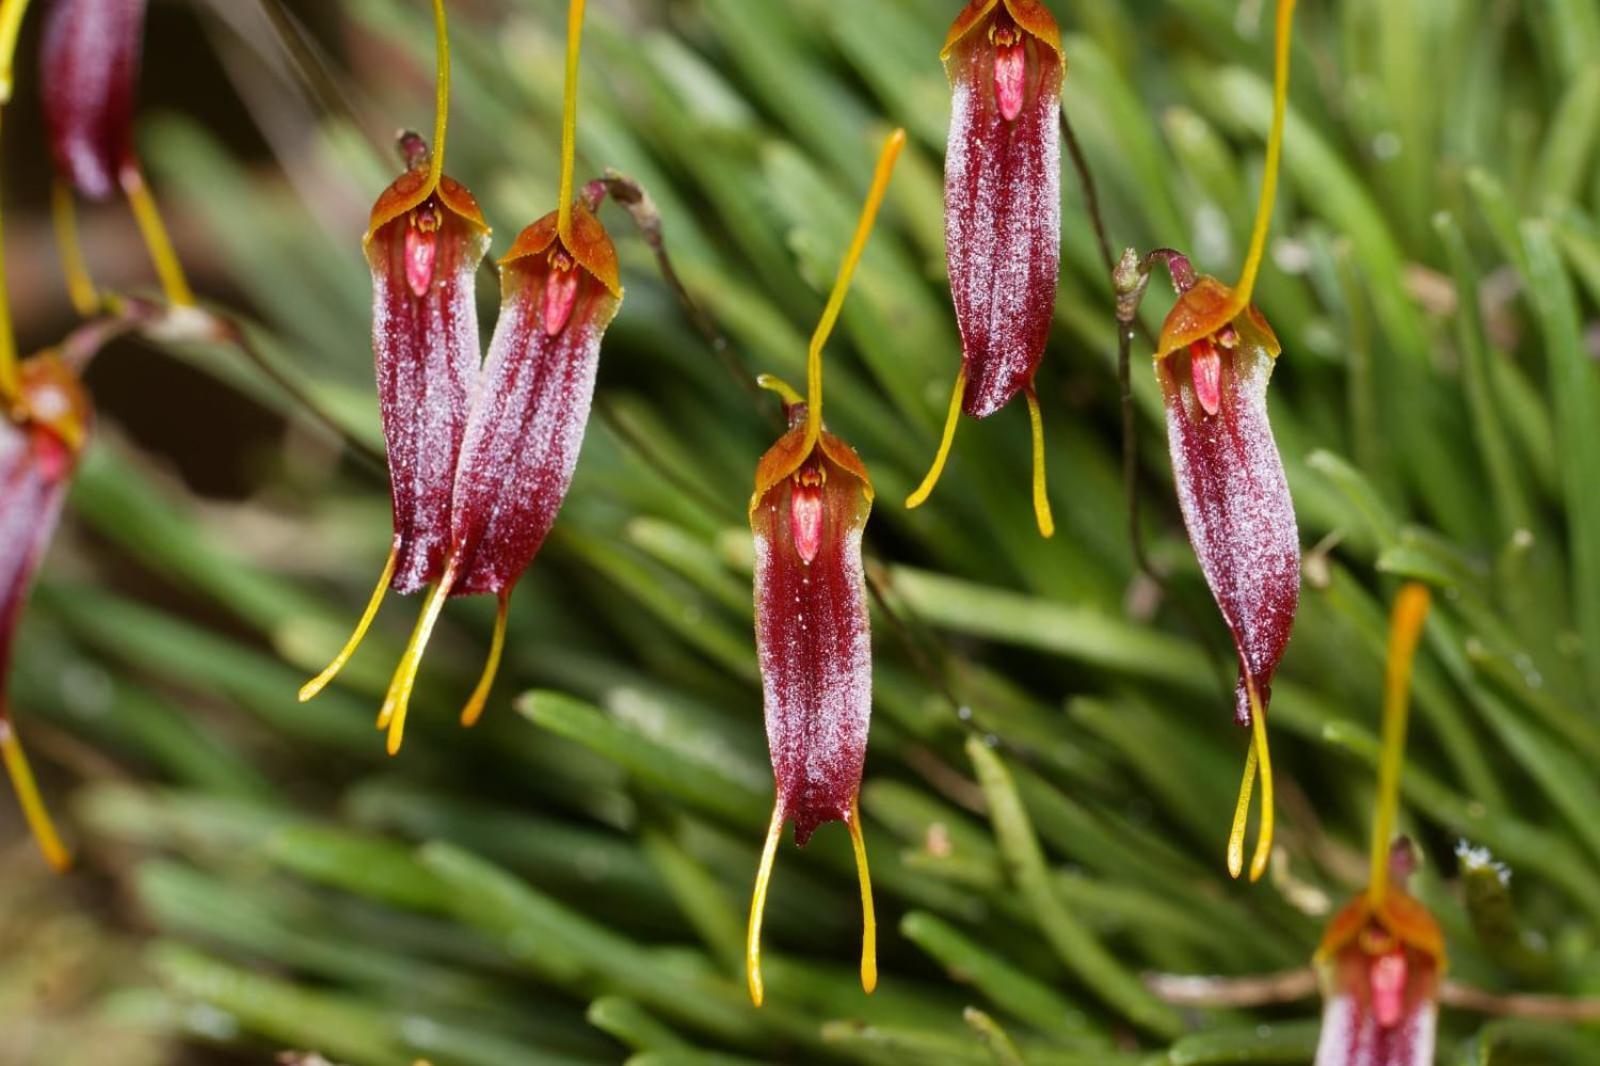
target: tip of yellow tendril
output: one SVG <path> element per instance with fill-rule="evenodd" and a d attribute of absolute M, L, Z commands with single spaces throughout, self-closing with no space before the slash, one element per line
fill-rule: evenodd
<path fill-rule="evenodd" d="M 509 592 L 500 594 L 496 618 L 489 654 L 479 682 L 461 714 L 461 725 L 469 728 L 475 725 L 483 710 L 493 685 L 503 653 L 507 625 Z"/>
<path fill-rule="evenodd" d="M 305 703 L 317 695 L 339 674 L 362 643 L 384 599 L 397 564 L 397 548 L 391 548 L 383 570 L 366 607 L 351 635 L 336 656 L 321 673 L 302 686 L 298 692 L 298 700 Z"/>
<path fill-rule="evenodd" d="M 1230 876 L 1236 880 L 1242 875 L 1244 864 L 1244 838 L 1246 833 L 1250 803 L 1252 797 L 1257 766 L 1257 751 L 1253 741 L 1248 751 L 1245 767 L 1239 790 L 1227 848 L 1227 866 Z"/>
<path fill-rule="evenodd" d="M 967 379 L 964 365 L 956 379 L 949 405 L 940 444 L 931 466 L 920 485 L 906 500 L 906 508 L 911 509 L 919 507 L 927 500 L 941 477 L 950 453 L 961 413 Z"/>
<path fill-rule="evenodd" d="M 65 873 L 71 866 L 71 856 L 62 842 L 46 807 L 23 749 L 10 721 L 0 716 L 0 758 L 4 762 L 26 822 L 45 860 L 58 873 Z"/>
<path fill-rule="evenodd" d="M 1251 709 L 1252 734 L 1244 772 L 1239 791 L 1227 849 L 1227 865 L 1231 877 L 1237 880 L 1244 872 L 1244 844 L 1251 801 L 1257 776 L 1261 779 L 1261 810 L 1257 840 L 1250 864 L 1249 877 L 1252 882 L 1258 881 L 1265 873 L 1269 865 L 1274 834 L 1274 806 L 1273 779 L 1265 715 L 1252 679 L 1246 676 L 1245 681 Z"/>
<path fill-rule="evenodd" d="M 1032 446 L 1032 496 L 1037 525 L 1042 536 L 1046 538 L 1054 537 L 1055 527 L 1048 497 L 1044 438 L 1041 412 L 1035 389 L 1031 385 L 1025 392 L 1030 419 Z"/>
<path fill-rule="evenodd" d="M 429 592 L 410 640 L 392 678 L 378 717 L 378 729 L 387 729 L 387 752 L 392 756 L 398 754 L 402 744 L 409 702 L 423 655 L 454 580 L 453 572 L 447 570 L 440 582 Z"/>
<path fill-rule="evenodd" d="M 869 868 L 861 822 L 858 800 L 853 800 L 850 819 L 848 825 L 857 869 L 862 908 L 863 932 L 860 974 L 863 990 L 870 995 L 876 990 L 878 977 L 876 950 L 876 923 Z"/>
<path fill-rule="evenodd" d="M 1251 690 L 1253 750 L 1257 753 L 1257 764 L 1261 782 L 1261 811 L 1256 845 L 1250 867 L 1250 880 L 1255 883 L 1263 877 L 1269 865 L 1274 837 L 1275 817 L 1274 782 L 1269 746 L 1266 718 L 1252 686 Z"/>
<path fill-rule="evenodd" d="M 775 804 L 759 864 L 753 892 L 748 921 L 746 953 L 747 984 L 752 1003 L 759 1008 L 764 1004 L 764 982 L 761 965 L 761 935 L 770 878 L 783 825 L 784 817 L 781 805 Z"/>

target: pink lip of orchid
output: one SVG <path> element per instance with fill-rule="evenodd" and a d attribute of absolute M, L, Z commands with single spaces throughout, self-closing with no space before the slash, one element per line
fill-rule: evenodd
<path fill-rule="evenodd" d="M 876 987 L 876 924 L 858 802 L 867 743 L 872 701 L 871 639 L 861 541 L 874 496 L 869 475 L 854 449 L 822 427 L 822 351 L 841 308 L 906 136 L 896 129 L 884 143 L 865 205 L 808 352 L 808 398 L 770 377 L 760 382 L 782 395 L 790 428 L 760 459 L 748 511 L 755 551 L 754 590 L 756 643 L 763 685 L 763 707 L 776 795 L 751 902 L 746 949 L 747 980 L 752 1001 L 760 1007 L 766 994 L 761 968 L 761 930 L 770 875 L 784 823 L 794 821 L 796 845 L 805 845 L 819 824 L 844 821 L 854 848 L 863 907 L 862 986 L 869 993 Z"/>
<path fill-rule="evenodd" d="M 13 414 L 0 413 L 0 752 L 30 828 L 49 864 L 61 871 L 71 862 L 40 797 L 8 711 L 4 692 L 14 635 L 36 570 L 52 537 L 70 481 L 90 429 L 92 410 L 75 374 L 55 354 L 45 353 L 23 361 L 18 367 L 19 394 Z"/>
<path fill-rule="evenodd" d="M 962 342 L 962 360 L 938 453 L 923 484 L 906 502 L 914 508 L 927 499 L 943 470 L 960 414 L 986 418 L 1022 392 L 1027 398 L 1034 436 L 1034 504 L 1040 531 L 1048 537 L 1054 528 L 1044 484 L 1042 426 L 1033 380 L 1045 350 L 1056 298 L 1060 261 L 1060 94 L 1065 66 L 1058 25 L 1040 0 L 972 0 L 954 21 L 941 54 L 954 93 L 945 168 L 945 237 L 952 299 Z"/>

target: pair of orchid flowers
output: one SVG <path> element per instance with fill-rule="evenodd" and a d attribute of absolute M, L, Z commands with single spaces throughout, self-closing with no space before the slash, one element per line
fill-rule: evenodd
<path fill-rule="evenodd" d="M 120 319 L 89 324 L 55 347 L 18 360 L 3 276 L 0 268 L 0 753 L 36 842 L 51 865 L 63 870 L 71 860 L 46 810 L 10 716 L 5 687 L 16 629 L 36 572 L 54 534 L 69 484 L 90 434 L 94 409 L 79 377 L 101 344 L 151 312 L 134 310 L 126 300 Z M 194 300 L 145 179 L 134 145 L 133 121 L 145 10 L 145 0 L 52 0 L 44 15 L 39 61 L 41 100 L 54 175 L 54 216 L 70 294 L 80 315 L 95 315 L 113 298 L 98 293 L 84 268 L 74 233 L 74 194 L 95 202 L 110 199 L 120 190 L 130 204 L 171 308 L 191 306 Z M 0 0 L 0 108 L 10 101 L 14 52 L 29 0 Z"/>

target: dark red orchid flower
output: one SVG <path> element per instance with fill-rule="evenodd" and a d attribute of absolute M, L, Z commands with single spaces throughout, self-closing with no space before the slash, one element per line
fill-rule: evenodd
<path fill-rule="evenodd" d="M 1372 843 L 1371 872 L 1368 888 L 1337 914 L 1327 928 L 1315 957 L 1326 1003 L 1315 1066 L 1431 1066 L 1434 1060 L 1438 997 L 1446 959 L 1441 929 L 1427 908 L 1403 889 L 1417 861 L 1409 840 L 1393 838 L 1403 764 L 1412 665 L 1431 599 L 1425 586 L 1408 583 L 1397 597 L 1392 618 L 1385 688 L 1383 741 Z"/>
<path fill-rule="evenodd" d="M 1315 1066 L 1432 1066 L 1434 1055 L 1439 990 L 1446 960 L 1441 930 L 1426 906 L 1393 884 L 1378 903 L 1365 891 L 1338 913 L 1329 925 L 1316 955 L 1325 1003 Z"/>
<path fill-rule="evenodd" d="M 822 426 L 822 351 L 841 308 L 906 135 L 898 129 L 885 141 L 858 225 L 808 352 L 808 400 L 774 378 L 760 380 L 783 396 L 789 429 L 759 461 L 749 511 L 755 550 L 754 587 L 757 649 L 763 683 L 764 714 L 777 794 L 753 894 L 747 940 L 747 979 L 754 1004 L 764 1002 L 760 937 L 769 878 L 784 823 L 794 821 L 796 844 L 803 846 L 822 822 L 843 821 L 852 835 L 863 906 L 862 986 L 870 993 L 876 986 L 876 926 L 858 804 L 872 704 L 871 642 L 861 541 L 874 496 L 870 478 L 856 451 Z"/>
<path fill-rule="evenodd" d="M 139 73 L 146 0 L 53 0 L 46 14 L 41 41 L 40 74 L 43 107 L 50 148 L 57 169 L 83 197 L 98 201 L 110 198 L 122 184 L 124 169 L 137 167 L 131 128 Z"/>
<path fill-rule="evenodd" d="M 1041 0 L 972 0 L 954 21 L 941 54 L 954 93 L 945 167 L 945 226 L 949 279 L 964 351 L 941 446 L 924 484 L 907 501 L 917 507 L 927 498 L 943 469 L 960 413 L 983 419 L 1009 403 L 1019 391 L 1026 393 L 1035 435 L 1035 508 L 1041 531 L 1047 536 L 1054 532 L 1043 477 L 1042 427 L 1033 381 L 1045 348 L 1056 299 L 1060 257 L 1060 95 L 1065 65 L 1057 23 Z"/>
<path fill-rule="evenodd" d="M 401 140 L 410 167 L 378 198 L 364 243 L 373 283 L 373 341 L 379 399 L 390 470 L 394 525 L 390 588 L 410 594 L 439 580 L 450 541 L 455 472 L 478 375 L 481 356 L 474 281 L 479 265 L 488 251 L 490 231 L 470 191 L 446 175 L 434 173 L 422 138 L 410 133 Z"/>
<path fill-rule="evenodd" d="M 169 302 L 186 307 L 195 301 L 140 166 L 133 139 L 133 117 L 139 77 L 146 0 L 53 0 L 46 14 L 41 40 L 40 85 L 44 117 L 51 156 L 61 180 L 86 199 L 103 202 L 120 189 L 129 201 Z M 91 314 L 99 307 L 99 297 L 80 260 L 73 231 L 71 194 L 58 185 L 56 220 L 70 291 L 81 314 Z"/>
<path fill-rule="evenodd" d="M 1232 291 L 1213 278 L 1190 279 L 1184 269 L 1174 269 L 1181 296 L 1162 331 L 1155 368 L 1165 402 L 1169 444 L 1180 508 L 1200 567 L 1233 638 L 1240 665 L 1234 704 L 1236 722 L 1255 731 L 1228 856 L 1235 877 L 1242 868 L 1242 837 L 1249 796 L 1258 763 L 1263 783 L 1263 821 L 1251 877 L 1263 873 L 1271 841 L 1271 776 L 1264 719 L 1270 701 L 1272 680 L 1287 645 L 1297 612 L 1300 583 L 1300 549 L 1293 503 L 1268 417 L 1266 389 L 1280 345 L 1264 318 L 1252 305 L 1229 319 Z"/>
<path fill-rule="evenodd" d="M 1252 880 L 1260 879 L 1270 857 L 1273 832 L 1273 785 L 1266 726 L 1272 681 L 1289 639 L 1298 607 L 1300 557 L 1297 524 L 1284 470 L 1270 426 L 1265 391 L 1281 344 L 1250 299 L 1265 247 L 1281 154 L 1294 0 L 1278 0 L 1274 110 L 1256 222 L 1239 284 L 1232 288 L 1207 275 L 1196 278 L 1186 257 L 1166 250 L 1152 255 L 1166 261 L 1179 296 L 1161 329 L 1154 365 L 1164 398 L 1175 484 L 1190 542 L 1234 642 L 1240 668 L 1234 700 L 1235 720 L 1253 733 L 1228 848 L 1228 869 L 1237 878 L 1243 870 L 1243 840 L 1257 771 L 1262 784 L 1260 829 L 1249 872 Z"/>
<path fill-rule="evenodd" d="M 597 182 L 571 198 L 572 122 L 581 3 L 574 3 L 569 57 L 561 207 L 525 229 L 501 261 L 502 303 L 487 360 L 481 367 L 473 281 L 490 233 L 469 191 L 443 174 L 439 147 L 432 159 L 416 134 L 402 141 L 411 168 L 381 196 L 373 213 L 366 246 L 374 284 L 374 345 L 392 485 L 395 531 L 389 561 L 356 632 L 327 669 L 300 691 L 308 700 L 330 681 L 359 645 L 388 588 L 405 593 L 432 586 L 378 716 L 391 754 L 398 752 L 419 664 L 445 601 L 452 596 L 495 594 L 499 603 L 488 663 L 461 716 L 464 725 L 474 725 L 487 699 L 503 652 L 509 597 L 550 531 L 571 482 L 591 409 L 601 341 L 623 298 L 616 252 L 596 213 L 606 186 Z M 448 53 L 442 4 L 435 0 L 441 98 L 434 145 L 442 144 L 445 128 Z"/>
<path fill-rule="evenodd" d="M 804 402 L 787 407 L 791 429 L 762 457 L 750 510 L 755 545 L 756 626 L 779 816 L 794 821 L 796 843 L 803 845 L 818 825 L 829 820 L 850 821 L 861 777 L 871 705 L 870 637 L 860 543 L 874 496 L 870 479 L 855 451 L 841 439 L 825 431 L 807 447 Z"/>
<path fill-rule="evenodd" d="M 18 367 L 19 392 L 11 415 L 0 414 L 0 751 L 25 815 L 39 847 L 52 866 L 64 870 L 70 860 L 45 810 L 9 714 L 4 692 L 14 636 L 35 573 L 53 535 L 70 481 L 92 421 L 90 404 L 74 373 L 52 352 L 22 361 Z"/>
<path fill-rule="evenodd" d="M 1231 320 L 1222 320 L 1231 290 L 1213 278 L 1201 277 L 1185 289 L 1163 328 L 1156 367 L 1166 406 L 1170 449 L 1181 508 L 1200 566 L 1234 639 L 1241 667 L 1235 697 L 1235 720 L 1249 727 L 1254 704 L 1265 710 L 1270 699 L 1271 682 L 1292 630 L 1299 594 L 1299 545 L 1296 521 L 1284 471 L 1267 416 L 1266 387 L 1281 345 L 1254 305 Z"/>

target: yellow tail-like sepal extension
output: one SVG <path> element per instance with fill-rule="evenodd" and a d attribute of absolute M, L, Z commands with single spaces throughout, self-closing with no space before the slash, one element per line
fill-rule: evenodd
<path fill-rule="evenodd" d="M 784 813 L 781 806 L 775 804 L 759 864 L 751 902 L 747 931 L 746 962 L 748 990 L 753 1004 L 759 1008 L 763 1003 L 765 991 L 761 965 L 761 934 L 771 874 L 784 821 Z"/>
<path fill-rule="evenodd" d="M 932 464 L 921 484 L 906 500 L 906 508 L 911 509 L 919 507 L 927 500 L 942 475 L 952 447 L 961 413 L 967 379 L 964 365 L 956 379 L 940 444 Z"/>
<path fill-rule="evenodd" d="M 0 715 L 0 757 L 5 765 L 26 821 L 42 854 L 51 867 L 58 872 L 64 872 L 71 866 L 71 857 L 61 840 L 45 805 L 24 752 L 9 719 Z"/>
<path fill-rule="evenodd" d="M 392 548 L 380 577 L 365 609 L 354 630 L 341 650 L 323 671 L 299 689 L 298 700 L 305 702 L 315 697 L 339 674 L 363 641 L 386 595 L 397 564 L 397 548 Z"/>

